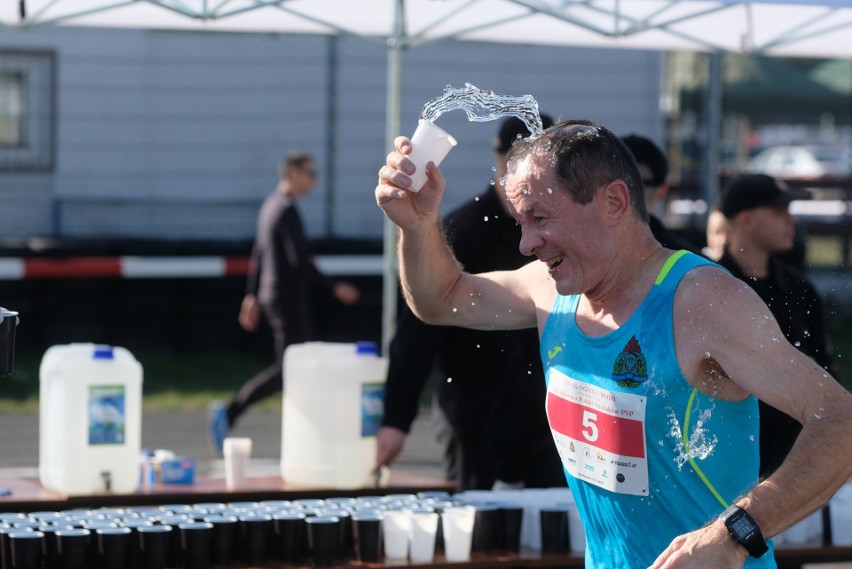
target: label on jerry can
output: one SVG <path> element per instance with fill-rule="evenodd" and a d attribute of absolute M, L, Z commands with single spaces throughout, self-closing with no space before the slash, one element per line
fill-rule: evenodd
<path fill-rule="evenodd" d="M 125 387 L 121 385 L 94 385 L 89 387 L 88 410 L 88 445 L 117 445 L 124 444 L 126 439 L 126 410 Z"/>
<path fill-rule="evenodd" d="M 362 384 L 361 395 L 361 437 L 375 437 L 381 425 L 384 413 L 385 383 L 367 383 Z"/>

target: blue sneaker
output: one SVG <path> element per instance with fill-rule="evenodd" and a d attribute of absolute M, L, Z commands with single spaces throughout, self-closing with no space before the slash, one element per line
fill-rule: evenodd
<path fill-rule="evenodd" d="M 224 439 L 228 436 L 229 428 L 227 413 L 225 405 L 220 401 L 215 401 L 209 405 L 208 416 L 208 433 L 210 443 L 216 453 L 221 455 L 223 450 Z"/>

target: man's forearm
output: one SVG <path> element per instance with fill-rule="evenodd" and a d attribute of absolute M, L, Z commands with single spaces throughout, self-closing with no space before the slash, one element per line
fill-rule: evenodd
<path fill-rule="evenodd" d="M 779 534 L 824 505 L 828 500 L 852 475 L 851 461 L 822 461 L 820 457 L 852 456 L 852 445 L 849 434 L 852 430 L 852 411 L 840 407 L 831 419 L 811 418 L 803 429 L 793 448 L 781 467 L 768 478 L 737 502 L 751 514 L 767 537 Z"/>
<path fill-rule="evenodd" d="M 452 303 L 451 291 L 463 272 L 446 242 L 439 222 L 435 221 L 427 226 L 413 230 L 401 231 L 398 246 L 398 257 L 402 290 L 405 298 L 415 314 L 423 321 L 432 324 L 440 324 L 445 322 Z"/>

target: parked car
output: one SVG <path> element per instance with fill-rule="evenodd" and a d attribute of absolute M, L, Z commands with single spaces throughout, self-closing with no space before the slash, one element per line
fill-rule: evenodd
<path fill-rule="evenodd" d="M 852 170 L 852 157 L 849 150 L 842 147 L 830 146 L 795 146 L 791 145 L 771 147 L 764 150 L 749 160 L 746 166 L 746 171 L 754 173 L 762 173 L 785 179 L 808 180 L 849 177 Z"/>
<path fill-rule="evenodd" d="M 748 161 L 746 168 L 749 172 L 765 174 L 786 179 L 820 179 L 825 173 L 823 166 L 810 150 L 802 146 L 778 146 L 766 149 Z"/>

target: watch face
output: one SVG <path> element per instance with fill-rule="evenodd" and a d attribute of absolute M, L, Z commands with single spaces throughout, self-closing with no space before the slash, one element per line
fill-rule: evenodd
<path fill-rule="evenodd" d="M 743 516 L 739 516 L 730 522 L 729 528 L 732 533 L 740 539 L 744 539 L 753 533 L 754 527 L 747 517 Z"/>

